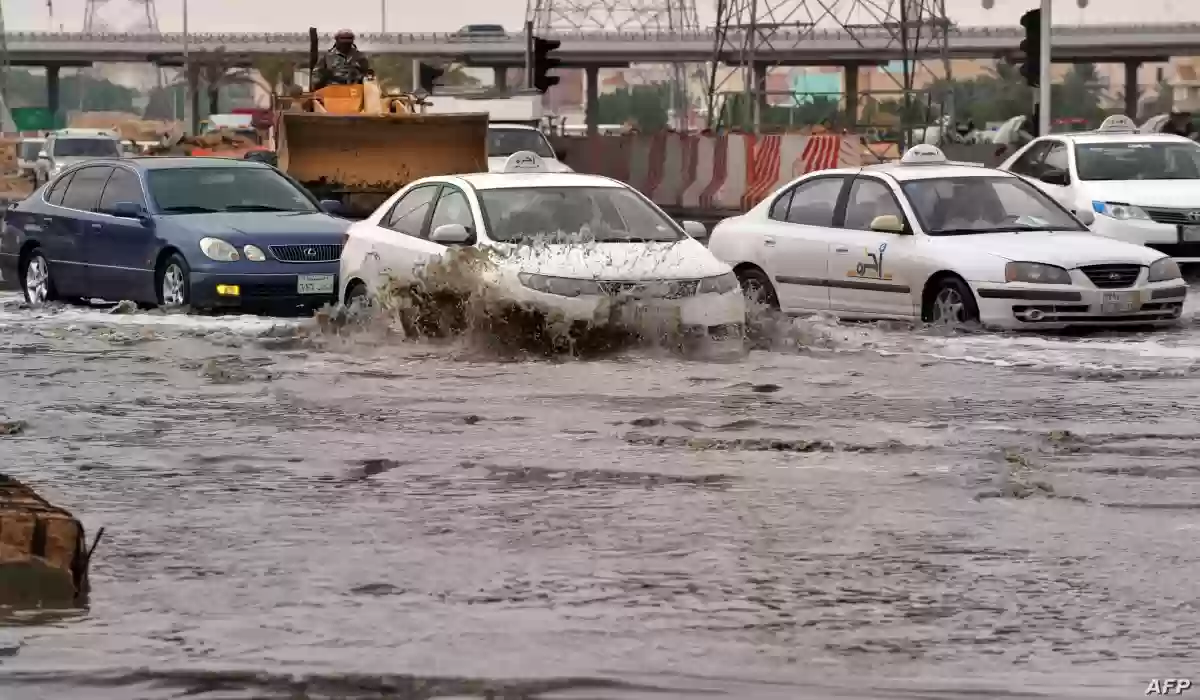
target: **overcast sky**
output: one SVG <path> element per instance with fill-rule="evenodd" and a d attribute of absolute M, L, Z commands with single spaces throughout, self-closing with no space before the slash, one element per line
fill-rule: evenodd
<path fill-rule="evenodd" d="M 524 18 L 526 0 L 448 0 L 440 3 L 412 0 L 190 0 L 189 30 L 200 32 L 245 31 L 306 31 L 310 25 L 329 32 L 345 26 L 359 32 L 379 31 L 381 23 L 381 2 L 387 2 L 388 31 L 418 32 L 451 31 L 470 23 L 498 23 L 511 30 L 519 30 Z M 1088 9 L 1078 9 L 1075 0 L 1054 0 L 1055 24 L 1200 22 L 1200 0 L 1091 0 Z M 86 0 L 48 0 L 54 6 L 52 18 L 46 0 L 1 0 L 8 31 L 62 29 L 81 32 Z M 992 10 L 983 10 L 981 0 L 946 0 L 952 19 L 964 25 L 1015 25 L 1020 15 L 1035 4 L 1035 0 L 995 0 Z M 109 0 L 99 16 L 116 27 L 128 27 L 146 14 L 136 0 Z M 182 31 L 183 0 L 156 0 L 158 21 L 162 31 Z M 697 0 L 701 24 L 707 26 L 713 24 L 715 0 Z M 824 4 L 852 8 L 852 0 L 823 0 Z M 788 0 L 759 0 L 765 5 L 777 6 Z M 870 23 L 865 16 L 849 20 L 856 23 Z M 888 0 L 872 0 L 872 4 L 884 5 Z M 633 4 L 652 2 L 648 0 L 632 0 Z M 816 9 L 822 5 L 812 0 L 810 5 Z M 841 17 L 850 10 L 844 9 L 836 13 Z M 802 0 L 791 0 L 798 6 Z"/>

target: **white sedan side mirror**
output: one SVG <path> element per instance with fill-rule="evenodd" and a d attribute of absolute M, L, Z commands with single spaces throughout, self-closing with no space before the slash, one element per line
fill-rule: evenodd
<path fill-rule="evenodd" d="M 1076 218 L 1084 225 L 1090 227 L 1095 221 L 1095 215 L 1093 211 L 1089 209 L 1081 209 L 1073 212 Z"/>
<path fill-rule="evenodd" d="M 902 220 L 898 216 L 889 214 L 875 217 L 869 224 L 869 230 L 877 232 L 882 232 L 900 234 L 904 233 L 904 225 Z"/>
<path fill-rule="evenodd" d="M 444 224 L 436 228 L 432 233 L 430 239 L 432 242 L 444 245 L 458 245 L 466 243 L 470 240 L 471 236 L 466 227 L 460 224 Z"/>
<path fill-rule="evenodd" d="M 685 232 L 693 238 L 701 241 L 706 239 L 710 236 L 707 229 L 702 223 L 695 221 L 688 220 L 680 223 Z"/>

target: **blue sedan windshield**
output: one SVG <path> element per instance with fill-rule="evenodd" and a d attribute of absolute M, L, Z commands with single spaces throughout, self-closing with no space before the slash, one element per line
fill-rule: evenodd
<path fill-rule="evenodd" d="M 279 211 L 312 212 L 319 211 L 305 192 L 273 170 L 265 168 L 224 167 L 197 167 L 189 168 L 150 170 L 147 174 L 148 189 L 157 209 L 164 214 L 177 214 L 248 211 Z"/>

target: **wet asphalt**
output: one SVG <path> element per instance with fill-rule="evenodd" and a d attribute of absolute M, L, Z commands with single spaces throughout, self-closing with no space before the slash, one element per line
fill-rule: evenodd
<path fill-rule="evenodd" d="M 457 342 L 409 342 L 357 330 L 335 338 L 302 321 L 109 313 L 109 309 L 31 311 L 0 297 L 0 419 L 18 427 L 0 438 L 0 465 L 106 535 L 95 557 L 91 606 L 83 611 L 7 611 L 0 629 L 0 696 L 7 698 L 563 698 L 1140 698 L 1152 678 L 1186 678 L 1200 666 L 1199 434 L 1200 329 L 1071 337 L 948 333 L 810 319 L 797 321 L 790 341 L 737 361 L 699 361 L 641 347 L 601 359 L 503 361 Z"/>

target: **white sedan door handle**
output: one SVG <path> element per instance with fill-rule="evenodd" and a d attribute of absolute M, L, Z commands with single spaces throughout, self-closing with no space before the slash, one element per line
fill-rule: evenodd
<path fill-rule="evenodd" d="M 849 248 L 844 246 L 840 246 L 835 248 L 835 252 L 840 253 L 847 253 L 849 252 Z"/>
<path fill-rule="evenodd" d="M 764 240 L 764 246 L 775 246 L 776 242 L 774 238 L 770 237 L 766 237 Z"/>

